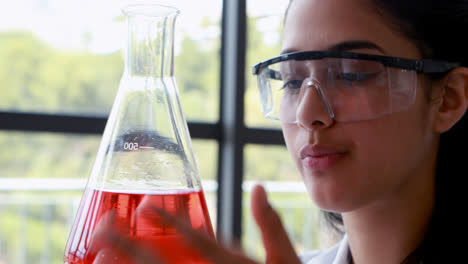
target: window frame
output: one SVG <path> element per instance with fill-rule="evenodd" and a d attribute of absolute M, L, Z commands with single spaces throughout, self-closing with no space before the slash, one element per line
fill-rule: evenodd
<path fill-rule="evenodd" d="M 244 148 L 246 144 L 273 145 L 285 145 L 281 130 L 275 129 L 246 127 L 244 117 L 244 95 L 246 79 L 245 72 L 247 27 L 246 0 L 223 0 L 221 44 L 220 91 L 220 114 L 218 122 L 197 122 L 189 121 L 188 126 L 192 139 L 206 139 L 215 140 L 218 145 L 218 159 L 217 178 L 218 182 L 217 201 L 217 237 L 227 243 L 236 243 L 241 240 L 242 228 L 242 195 Z M 108 116 L 97 116 L 85 115 L 37 113 L 31 112 L 0 111 L 0 131 L 41 132 L 68 134 L 102 135 L 107 121 Z"/>

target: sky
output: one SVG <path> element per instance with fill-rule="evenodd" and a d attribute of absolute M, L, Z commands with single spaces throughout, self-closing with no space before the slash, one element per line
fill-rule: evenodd
<path fill-rule="evenodd" d="M 122 36 L 126 29 L 126 24 L 115 20 L 122 15 L 121 8 L 128 4 L 154 1 L 120 0 L 14 0 L 3 4 L 0 10 L 0 32 L 24 30 L 31 31 L 41 39 L 53 47 L 61 49 L 86 49 L 94 53 L 102 54 L 111 53 L 121 49 L 124 40 Z M 186 32 L 194 39 L 215 38 L 220 36 L 220 27 L 215 27 L 203 30 L 197 26 L 203 17 L 209 17 L 210 21 L 215 22 L 220 21 L 222 5 L 222 0 L 162 0 L 156 2 L 177 7 L 181 12 L 176 23 L 176 38 Z M 289 0 L 247 0 L 247 10 L 249 16 L 281 16 Z M 275 24 L 267 22 L 259 25 L 261 30 L 267 31 Z"/>

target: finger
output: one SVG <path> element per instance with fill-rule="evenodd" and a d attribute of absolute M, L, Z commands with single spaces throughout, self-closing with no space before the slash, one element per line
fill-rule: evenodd
<path fill-rule="evenodd" d="M 147 248 L 143 245 L 135 243 L 130 239 L 124 236 L 120 236 L 113 232 L 106 232 L 105 234 L 101 232 L 102 233 L 97 234 L 98 239 L 104 240 L 108 247 L 100 251 L 96 257 L 96 261 L 103 261 L 98 263 L 114 263 L 106 261 L 109 260 L 115 261 L 115 257 L 124 255 L 130 259 L 135 263 L 150 263 L 155 264 L 162 263 L 166 263 L 165 259 L 157 252 L 153 249 Z"/>
<path fill-rule="evenodd" d="M 163 221 L 177 229 L 183 235 L 183 239 L 189 243 L 194 249 L 208 260 L 216 264 L 236 264 L 240 263 L 253 264 L 256 263 L 242 254 L 232 252 L 229 250 L 217 244 L 216 241 L 205 234 L 193 229 L 190 224 L 157 207 L 153 207 L 153 210 L 159 214 Z"/>
<path fill-rule="evenodd" d="M 100 250 L 96 255 L 96 256 L 92 264 L 99 264 L 112 263 L 113 259 L 114 261 L 114 256 L 112 255 L 116 254 L 109 248 L 107 248 Z"/>
<path fill-rule="evenodd" d="M 218 241 L 218 245 L 222 246 L 229 249 L 232 253 L 240 255 L 245 255 L 244 249 L 242 247 L 242 242 L 237 239 L 233 239 L 235 240 L 228 243 L 224 244 L 222 241 Z"/>
<path fill-rule="evenodd" d="M 164 263 L 162 256 L 153 250 L 147 248 L 143 245 L 136 244 L 136 243 L 124 235 L 114 231 L 117 214 L 114 210 L 110 210 L 105 213 L 98 223 L 91 240 L 91 245 L 88 253 L 91 256 L 95 256 L 92 264 L 122 262 L 128 262 L 133 261 L 136 263 Z"/>
<path fill-rule="evenodd" d="M 266 251 L 266 263 L 301 263 L 290 241 L 286 231 L 283 226 L 280 218 L 276 211 L 271 206 L 268 201 L 266 193 L 264 189 L 261 185 L 255 185 L 252 191 L 251 206 L 253 215 L 256 222 L 260 229 L 264 246 Z"/>
<path fill-rule="evenodd" d="M 119 263 L 124 263 L 132 261 L 130 259 L 113 248 L 104 248 L 99 251 L 96 255 L 92 264 L 100 264 Z M 89 263 L 89 261 L 85 261 L 85 263 Z"/>
<path fill-rule="evenodd" d="M 88 250 L 87 255 L 92 257 L 98 255 L 98 253 L 102 251 L 106 246 L 105 241 L 101 239 L 105 234 L 112 231 L 112 227 L 114 226 L 116 213 L 115 210 L 110 210 L 105 213 L 102 216 L 99 220 L 92 234 L 90 241 L 90 245 Z"/>

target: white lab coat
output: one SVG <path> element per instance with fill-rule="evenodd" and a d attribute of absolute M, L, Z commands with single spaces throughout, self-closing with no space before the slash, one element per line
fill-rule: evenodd
<path fill-rule="evenodd" d="M 345 234 L 343 238 L 339 243 L 327 250 L 323 251 L 318 250 L 306 253 L 300 255 L 301 261 L 304 264 L 349 264 L 349 245 Z"/>

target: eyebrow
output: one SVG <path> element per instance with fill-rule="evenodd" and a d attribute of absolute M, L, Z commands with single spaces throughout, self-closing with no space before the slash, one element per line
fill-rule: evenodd
<path fill-rule="evenodd" d="M 357 40 L 354 40 L 350 41 L 346 41 L 335 44 L 329 47 L 327 50 L 332 51 L 347 51 L 355 49 L 374 49 L 379 51 L 383 53 L 385 53 L 383 49 L 376 44 L 368 41 Z M 297 52 L 298 50 L 297 50 L 293 48 L 289 49 L 286 49 L 281 52 L 281 54 L 289 53 L 293 52 Z"/>

